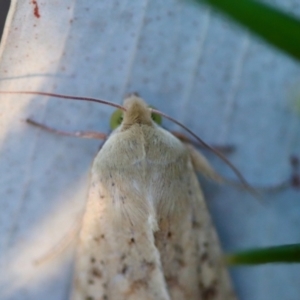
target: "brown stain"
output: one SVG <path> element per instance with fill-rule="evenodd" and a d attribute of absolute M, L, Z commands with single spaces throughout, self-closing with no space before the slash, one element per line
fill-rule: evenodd
<path fill-rule="evenodd" d="M 35 17 L 38 18 L 40 18 L 41 17 L 38 4 L 36 0 L 32 0 L 31 3 L 33 4 L 34 8 L 33 12 Z"/>
<path fill-rule="evenodd" d="M 169 290 L 171 286 L 173 290 L 175 288 L 179 290 L 184 296 L 183 300 L 184 299 L 190 299 L 192 298 L 192 294 L 191 296 L 180 283 L 178 280 L 178 278 L 174 276 L 168 276 L 170 277 L 166 277 L 166 281 L 169 288 Z M 201 299 L 203 298 L 198 298 Z"/>
<path fill-rule="evenodd" d="M 101 278 L 102 277 L 102 273 L 99 269 L 95 268 L 93 268 L 91 272 L 94 277 Z"/>
<path fill-rule="evenodd" d="M 211 286 L 204 286 L 203 283 L 200 283 L 200 288 L 202 297 L 201 299 L 207 300 L 211 300 L 216 299 L 219 293 L 218 288 L 218 283 L 217 281 L 213 281 L 210 285 Z"/>
<path fill-rule="evenodd" d="M 207 300 L 210 299 L 215 299 L 215 297 L 216 297 L 218 293 L 216 287 L 212 286 L 207 288 L 202 291 L 202 295 L 203 299 Z"/>
<path fill-rule="evenodd" d="M 133 238 L 131 238 L 128 243 L 130 245 L 134 244 L 135 243 L 135 239 Z"/>
<path fill-rule="evenodd" d="M 208 260 L 209 257 L 207 252 L 206 252 L 202 254 L 201 257 L 201 262 L 209 261 Z"/>
<path fill-rule="evenodd" d="M 127 273 L 128 268 L 129 267 L 125 264 L 124 264 L 121 271 L 121 274 L 125 275 L 126 271 Z"/>
<path fill-rule="evenodd" d="M 144 279 L 141 279 L 137 280 L 133 281 L 133 282 L 130 286 L 127 292 L 124 293 L 125 297 L 128 297 L 134 295 L 137 291 L 138 290 L 139 290 L 148 286 L 148 284 L 146 280 Z"/>
<path fill-rule="evenodd" d="M 144 259 L 142 262 L 142 265 L 146 267 L 148 270 L 149 271 L 151 272 L 152 271 L 155 269 L 155 262 L 149 261 L 151 262 L 149 262 Z"/>

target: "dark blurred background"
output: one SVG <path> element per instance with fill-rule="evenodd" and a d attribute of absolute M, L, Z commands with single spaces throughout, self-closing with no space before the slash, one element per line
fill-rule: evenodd
<path fill-rule="evenodd" d="M 0 41 L 2 36 L 3 30 L 3 29 L 5 22 L 9 7 L 10 3 L 10 0 L 0 0 Z"/>

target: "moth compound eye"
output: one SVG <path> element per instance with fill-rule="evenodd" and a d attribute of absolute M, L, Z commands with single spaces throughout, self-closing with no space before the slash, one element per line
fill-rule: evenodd
<path fill-rule="evenodd" d="M 162 119 L 161 115 L 154 113 L 152 113 L 151 116 L 152 120 L 159 125 L 163 124 L 162 123 Z M 152 106 L 148 106 L 151 108 L 156 109 L 156 108 Z"/>
<path fill-rule="evenodd" d="M 110 121 L 110 128 L 112 129 L 116 129 L 120 124 L 121 126 L 121 124 L 123 120 L 123 111 L 121 109 L 117 109 L 111 116 Z"/>

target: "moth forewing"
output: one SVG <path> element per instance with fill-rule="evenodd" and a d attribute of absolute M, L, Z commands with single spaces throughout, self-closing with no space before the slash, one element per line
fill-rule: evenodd
<path fill-rule="evenodd" d="M 197 164 L 197 154 L 191 157 L 189 148 L 170 133 L 159 127 L 152 121 L 150 112 L 145 102 L 136 96 L 132 96 L 124 101 L 125 109 L 122 124 L 113 132 L 97 155 L 93 164 L 89 194 L 77 251 L 72 300 L 124 299 L 192 299 L 231 300 L 235 298 L 227 272 L 221 261 L 221 252 L 218 240 L 204 201 L 193 166 Z"/>

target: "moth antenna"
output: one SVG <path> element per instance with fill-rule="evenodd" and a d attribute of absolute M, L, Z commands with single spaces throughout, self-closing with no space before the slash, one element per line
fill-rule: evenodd
<path fill-rule="evenodd" d="M 101 99 L 86 97 L 80 97 L 76 96 L 59 94 L 53 93 L 42 92 L 26 91 L 0 91 L 0 94 L 20 94 L 39 95 L 46 96 L 64 99 L 69 100 L 82 100 L 99 103 L 108 105 L 113 107 L 118 108 L 124 111 L 126 111 L 126 109 L 122 106 L 118 104 L 113 103 L 109 101 Z"/>
<path fill-rule="evenodd" d="M 222 153 L 215 149 L 210 146 L 199 137 L 192 131 L 184 125 L 178 121 L 171 117 L 155 109 L 150 108 L 151 112 L 158 114 L 167 119 L 168 119 L 178 125 L 185 130 L 192 136 L 205 148 L 213 153 L 217 156 L 230 167 L 230 168 L 236 175 L 246 189 L 257 197 L 258 192 L 249 184 L 248 183 L 239 170 L 225 157 Z"/>
<path fill-rule="evenodd" d="M 220 152 L 210 146 L 199 137 L 192 131 L 180 122 L 156 109 L 150 108 L 151 112 L 158 114 L 173 122 L 185 130 L 195 138 L 203 147 L 207 149 L 213 153 L 226 163 L 232 170 L 236 175 L 244 186 L 252 193 L 257 194 L 257 192 L 250 186 L 237 168 Z M 126 111 L 126 110 L 123 106 L 106 100 L 88 97 L 82 97 L 52 93 L 33 91 L 0 91 L 0 94 L 22 94 L 37 95 L 53 97 L 68 100 L 72 100 L 87 101 L 104 104 Z"/>

